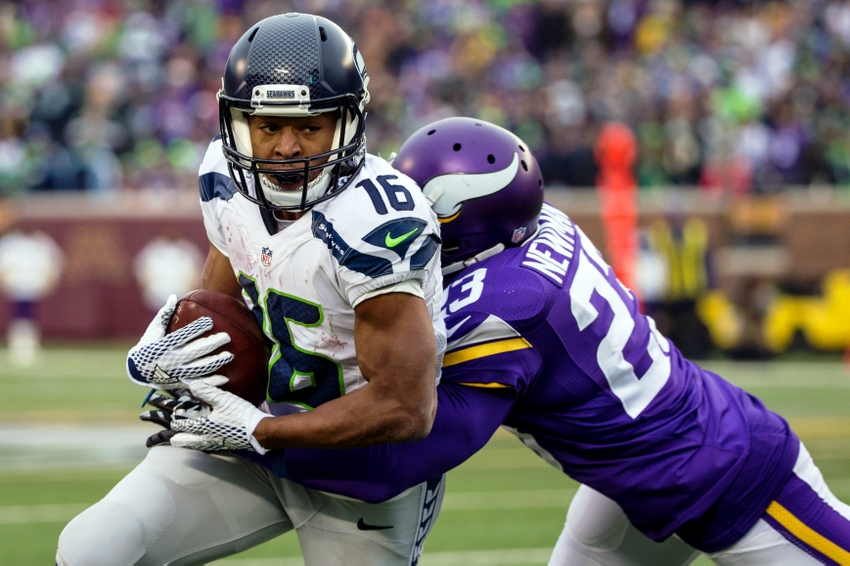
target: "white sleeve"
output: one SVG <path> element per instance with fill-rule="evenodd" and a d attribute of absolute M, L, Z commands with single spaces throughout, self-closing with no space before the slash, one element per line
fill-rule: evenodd
<path fill-rule="evenodd" d="M 223 233 L 219 216 L 223 203 L 232 198 L 236 191 L 235 187 L 229 175 L 229 170 L 221 148 L 221 140 L 217 138 L 210 143 L 199 168 L 199 182 L 200 202 L 204 224 L 207 236 L 212 245 L 228 257 L 226 239 Z"/>
<path fill-rule="evenodd" d="M 356 308 L 358 305 L 367 299 L 381 295 L 396 292 L 401 292 L 413 295 L 423 299 L 425 296 L 420 279 L 409 279 L 392 285 L 386 286 L 370 291 L 358 296 L 352 306 Z"/>
<path fill-rule="evenodd" d="M 418 214 L 384 220 L 380 223 L 370 224 L 363 223 L 365 236 L 351 230 L 345 231 L 345 220 L 341 224 L 342 230 L 337 230 L 337 225 L 326 219 L 315 223 L 314 234 L 325 241 L 335 258 L 335 276 L 340 285 L 340 289 L 352 306 L 359 303 L 364 295 L 410 280 L 417 280 L 423 289 L 441 288 L 441 279 L 439 269 L 439 257 L 440 241 L 437 224 Z"/>
<path fill-rule="evenodd" d="M 367 155 L 367 164 L 349 189 L 313 209 L 313 236 L 323 241 L 333 256 L 333 276 L 339 284 L 339 289 L 351 306 L 360 303 L 365 297 L 380 294 L 385 287 L 391 288 L 406 281 L 417 281 L 428 303 L 434 294 L 442 294 L 442 280 L 439 263 L 440 248 L 439 223 L 421 191 L 414 181 L 393 169 L 382 160 Z M 417 293 L 417 285 L 403 288 Z"/>
<path fill-rule="evenodd" d="M 218 219 L 215 208 L 214 202 L 202 202 L 201 206 L 203 214 L 203 220 L 206 233 L 209 240 L 212 245 L 225 256 L 229 257 L 225 239 L 221 229 L 221 225 Z"/>

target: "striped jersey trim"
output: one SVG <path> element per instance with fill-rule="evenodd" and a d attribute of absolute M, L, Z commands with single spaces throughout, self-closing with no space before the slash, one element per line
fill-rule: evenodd
<path fill-rule="evenodd" d="M 312 217 L 312 232 L 313 236 L 323 241 L 339 264 L 349 269 L 363 274 L 374 279 L 380 276 L 393 273 L 393 265 L 388 259 L 363 253 L 350 246 L 334 228 L 332 223 L 328 221 L 322 213 L 314 209 L 311 211 Z"/>
<path fill-rule="evenodd" d="M 495 315 L 488 314 L 485 320 L 476 326 L 472 325 L 472 329 L 467 329 L 467 321 L 472 317 L 468 316 L 462 321 L 458 323 L 452 318 L 447 319 L 448 351 L 457 351 L 478 345 L 518 338 L 522 338 L 521 334 L 514 329 L 507 323 Z M 462 311 L 459 316 L 464 316 Z M 450 328 L 449 323 L 453 324 Z"/>
<path fill-rule="evenodd" d="M 199 178 L 200 197 L 202 202 L 209 202 L 217 198 L 226 201 L 230 200 L 236 193 L 237 189 L 229 175 L 225 175 L 218 172 L 213 171 L 202 175 Z"/>
<path fill-rule="evenodd" d="M 448 353 L 443 357 L 443 367 L 447 367 L 461 363 L 497 354 L 509 352 L 533 347 L 523 338 L 513 338 L 511 339 L 477 345 Z"/>
<path fill-rule="evenodd" d="M 803 523 L 787 509 L 774 500 L 769 506 L 766 512 L 792 535 L 822 554 L 840 564 L 850 564 L 850 553 Z"/>
<path fill-rule="evenodd" d="M 459 382 L 460 385 L 471 387 L 482 388 L 489 388 L 493 389 L 498 388 L 512 388 L 512 386 L 496 382 L 483 383 L 463 382 Z"/>

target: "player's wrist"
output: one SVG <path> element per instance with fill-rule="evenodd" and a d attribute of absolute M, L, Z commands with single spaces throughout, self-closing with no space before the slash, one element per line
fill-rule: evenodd
<path fill-rule="evenodd" d="M 264 414 L 258 411 L 252 416 L 251 421 L 248 425 L 247 432 L 249 439 L 251 445 L 257 453 L 261 455 L 265 454 L 269 450 L 263 446 L 268 444 L 272 424 L 269 419 L 273 415 Z"/>

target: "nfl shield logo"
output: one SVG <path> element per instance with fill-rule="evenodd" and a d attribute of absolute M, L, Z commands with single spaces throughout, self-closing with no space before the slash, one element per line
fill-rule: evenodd
<path fill-rule="evenodd" d="M 272 253 L 271 249 L 267 247 L 262 247 L 261 261 L 262 265 L 266 267 L 270 266 L 271 263 Z"/>
<path fill-rule="evenodd" d="M 524 226 L 514 230 L 513 234 L 511 239 L 514 244 L 518 243 L 522 240 L 525 235 L 526 231 L 526 227 Z"/>

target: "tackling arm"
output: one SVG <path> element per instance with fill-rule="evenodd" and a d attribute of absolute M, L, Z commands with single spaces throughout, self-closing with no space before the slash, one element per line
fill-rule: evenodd
<path fill-rule="evenodd" d="M 423 299 L 406 293 L 394 292 L 367 299 L 355 308 L 355 346 L 361 371 L 369 383 L 359 390 L 323 404 L 311 411 L 261 420 L 254 432 L 254 437 L 264 449 L 300 447 L 351 448 L 375 444 L 411 441 L 424 438 L 430 431 L 437 406 L 435 381 L 437 351 L 430 314 Z"/>
<path fill-rule="evenodd" d="M 438 386 L 438 409 L 432 430 L 425 439 L 415 442 L 388 444 L 348 450 L 304 449 L 289 449 L 268 454 L 276 474 L 308 487 L 374 503 L 385 501 L 401 493 L 410 487 L 439 476 L 465 461 L 486 444 L 507 416 L 515 401 L 516 391 L 512 388 L 477 388 L 450 382 Z"/>

